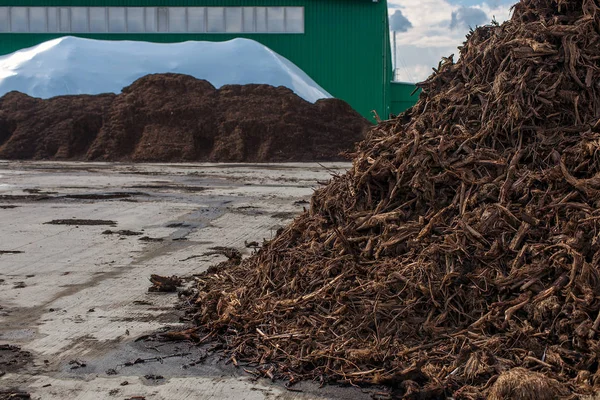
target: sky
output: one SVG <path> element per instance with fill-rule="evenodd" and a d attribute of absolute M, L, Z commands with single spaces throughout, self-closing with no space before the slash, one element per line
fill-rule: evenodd
<path fill-rule="evenodd" d="M 390 29 L 396 30 L 396 49 L 397 71 L 396 80 L 407 82 L 419 82 L 425 80 L 432 72 L 432 68 L 437 66 L 441 58 L 454 54 L 456 60 L 458 56 L 458 47 L 463 43 L 467 34 L 471 28 L 487 24 L 494 19 L 499 22 L 507 20 L 510 15 L 510 8 L 517 0 L 388 0 L 390 23 Z"/>

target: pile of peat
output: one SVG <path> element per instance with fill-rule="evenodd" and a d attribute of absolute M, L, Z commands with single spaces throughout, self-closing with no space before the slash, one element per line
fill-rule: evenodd
<path fill-rule="evenodd" d="M 337 99 L 322 99 L 313 104 L 304 100 L 288 88 L 265 85 L 226 85 L 217 90 L 209 82 L 178 74 L 156 74 L 142 77 L 118 94 L 60 96 L 45 100 L 30 97 L 14 91 L 0 98 L 0 159 L 129 161 L 179 162 L 186 161 L 241 162 L 318 161 L 344 160 L 340 153 L 354 150 L 355 143 L 363 139 L 369 123 L 346 103 Z"/>
<path fill-rule="evenodd" d="M 480 399 L 487 398 L 552 399 L 592 393 L 600 384 L 600 28 L 600 8 L 597 0 L 523 0 L 514 7 L 512 20 L 480 28 L 470 33 L 457 62 L 446 58 L 423 86 L 419 103 L 409 111 L 374 128 L 359 146 L 351 170 L 315 193 L 309 209 L 252 257 L 239 264 L 214 269 L 198 277 L 198 292 L 188 299 L 190 316 L 211 339 L 220 342 L 228 357 L 257 363 L 267 375 L 292 380 L 309 379 L 366 384 L 390 384 L 401 399 Z"/>

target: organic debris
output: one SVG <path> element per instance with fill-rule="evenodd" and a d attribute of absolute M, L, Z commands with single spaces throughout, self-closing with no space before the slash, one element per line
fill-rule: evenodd
<path fill-rule="evenodd" d="M 208 248 L 212 251 L 203 253 L 203 256 L 214 255 L 223 255 L 229 260 L 237 261 L 237 262 L 241 261 L 242 256 L 240 251 L 236 249 L 231 247 L 221 246 L 215 246 L 215 247 Z"/>
<path fill-rule="evenodd" d="M 488 400 L 503 400 L 508 399 L 531 400 L 553 400 L 567 397 L 568 393 L 556 380 L 548 377 L 538 372 L 533 372 L 524 368 L 519 367 L 510 370 L 501 374 L 493 385 L 489 393 Z"/>
<path fill-rule="evenodd" d="M 168 277 L 152 274 L 150 280 L 152 282 L 153 286 L 148 289 L 149 292 L 176 292 L 178 287 L 182 286 L 182 281 L 179 277 L 175 276 Z"/>
<path fill-rule="evenodd" d="M 530 392 L 543 389 L 556 393 L 592 394 L 600 385 L 600 297 L 600 31 L 600 9 L 597 0 L 524 0 L 515 6 L 511 21 L 478 28 L 469 35 L 457 62 L 446 58 L 432 76 L 420 86 L 424 89 L 417 105 L 394 120 L 383 122 L 359 145 L 351 170 L 315 193 L 309 209 L 251 258 L 197 276 L 198 293 L 186 299 L 191 317 L 230 357 L 264 366 L 276 378 L 391 385 L 400 399 L 484 399 L 491 395 L 504 396 L 502 386 Z M 542 375 L 518 374 L 519 367 Z"/>
<path fill-rule="evenodd" d="M 138 357 L 136 360 L 119 365 L 118 367 L 130 367 L 135 365 L 142 364 L 150 362 L 158 362 L 163 363 L 164 360 L 168 358 L 181 357 L 185 357 L 191 353 L 176 353 L 176 354 L 147 358 L 143 359 Z M 111 371 L 117 371 L 114 369 L 110 370 Z M 108 375 L 108 370 L 107 373 Z"/>
<path fill-rule="evenodd" d="M 22 159 L 180 162 L 187 161 L 271 162 L 280 161 L 324 161 L 345 159 L 340 153 L 353 150 L 356 142 L 362 140 L 370 124 L 346 103 L 337 99 L 322 99 L 313 104 L 304 100 L 288 88 L 265 85 L 226 85 L 217 90 L 209 82 L 178 74 L 154 74 L 140 78 L 117 94 L 59 96 L 45 100 L 31 97 L 14 91 L 0 98 L 0 159 Z M 87 194 L 66 196 L 81 199 L 114 199 L 129 197 L 122 194 Z M 202 191 L 203 187 L 190 187 L 187 191 Z"/>
<path fill-rule="evenodd" d="M 84 361 L 75 359 L 74 360 L 70 360 L 68 364 L 70 365 L 70 369 L 72 370 L 86 367 L 87 365 L 88 364 Z"/>

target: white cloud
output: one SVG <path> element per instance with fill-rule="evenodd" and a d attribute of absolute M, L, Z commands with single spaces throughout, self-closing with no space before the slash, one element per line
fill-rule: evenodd
<path fill-rule="evenodd" d="M 464 12 L 469 8 L 459 4 L 453 4 L 448 0 L 388 0 L 391 16 L 398 8 L 413 26 L 405 32 L 397 33 L 396 37 L 397 59 L 397 79 L 404 81 L 415 82 L 424 80 L 432 73 L 432 68 L 437 66 L 441 58 L 454 54 L 456 59 L 458 55 L 458 46 L 462 45 L 469 30 L 468 23 L 455 24 L 455 28 L 451 30 L 452 17 Z M 485 13 L 487 22 L 495 18 L 499 23 L 508 19 L 510 15 L 510 7 L 497 1 L 489 0 L 470 6 L 473 14 Z M 483 21 L 483 17 L 478 20 Z"/>
<path fill-rule="evenodd" d="M 412 82 L 421 81 L 425 79 L 416 79 L 416 77 L 425 77 L 429 76 L 432 72 L 432 66 L 423 64 L 419 64 L 406 67 L 399 67 L 395 72 L 395 80 L 402 82 Z"/>

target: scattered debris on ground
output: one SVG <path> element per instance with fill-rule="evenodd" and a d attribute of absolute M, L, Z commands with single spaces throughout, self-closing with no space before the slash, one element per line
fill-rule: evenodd
<path fill-rule="evenodd" d="M 73 360 L 69 361 L 70 369 L 72 370 L 86 367 L 87 365 L 88 364 L 84 361 L 75 359 L 76 360 Z"/>
<path fill-rule="evenodd" d="M 165 378 L 162 375 L 148 374 L 144 376 L 145 379 L 150 380 L 161 380 Z"/>
<path fill-rule="evenodd" d="M 217 90 L 206 81 L 180 74 L 157 74 L 143 77 L 124 89 L 121 94 L 61 96 L 45 100 L 31 97 L 14 91 L 0 98 L 0 159 L 22 159 L 179 162 L 184 161 L 271 162 L 284 161 L 324 161 L 344 159 L 340 153 L 354 150 L 355 143 L 363 139 L 369 123 L 346 103 L 336 99 L 322 99 L 313 104 L 304 100 L 288 88 L 263 85 L 226 85 Z"/>
<path fill-rule="evenodd" d="M 0 250 L 0 255 L 7 254 L 20 254 L 24 252 L 22 251 L 16 251 L 4 250 Z"/>
<path fill-rule="evenodd" d="M 77 219 L 61 219 L 57 220 L 53 220 L 44 224 L 59 225 L 63 225 L 86 226 L 94 226 L 105 225 L 116 226 L 117 223 L 115 221 L 107 220 L 99 220 Z"/>
<path fill-rule="evenodd" d="M 599 33 L 600 8 L 595 0 L 521 0 L 509 21 L 479 28 L 470 33 L 457 62 L 447 57 L 423 84 L 419 102 L 407 112 L 374 128 L 359 146 L 351 170 L 315 193 L 308 210 L 249 259 L 212 269 L 196 278 L 198 293 L 185 299 L 190 318 L 202 329 L 197 333 L 222 347 L 226 357 L 259 365 L 269 377 L 295 382 L 304 379 L 362 384 L 385 384 L 394 388 L 397 399 L 464 399 L 505 398 L 507 391 L 529 398 L 565 398 L 594 393 L 600 384 L 600 299 L 600 104 Z"/>
<path fill-rule="evenodd" d="M 182 279 L 176 276 L 169 277 L 152 274 L 150 280 L 153 285 L 147 290 L 150 292 L 176 292 L 178 287 L 182 286 Z"/>
<path fill-rule="evenodd" d="M 161 242 L 165 240 L 162 238 L 154 238 L 146 236 L 139 238 L 138 240 L 145 242 Z"/>
<path fill-rule="evenodd" d="M 225 256 L 229 260 L 241 261 L 242 255 L 240 251 L 236 249 L 231 247 L 219 246 L 209 248 L 211 251 L 203 253 L 203 256 L 216 255 L 221 255 Z"/>

